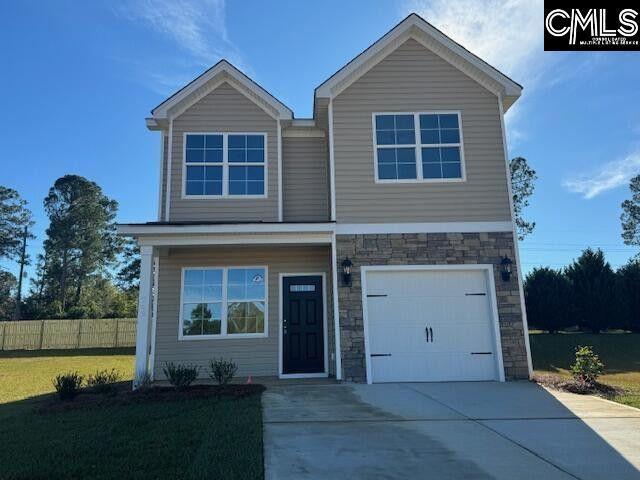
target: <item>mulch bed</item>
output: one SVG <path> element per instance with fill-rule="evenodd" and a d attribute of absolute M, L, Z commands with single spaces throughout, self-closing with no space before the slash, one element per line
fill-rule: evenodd
<path fill-rule="evenodd" d="M 172 387 L 164 386 L 157 386 L 131 391 L 131 382 L 121 382 L 114 385 L 114 389 L 107 393 L 95 393 L 88 389 L 83 389 L 75 399 L 67 401 L 61 401 L 55 395 L 36 408 L 37 413 L 43 414 L 54 413 L 91 408 L 137 404 L 142 403 L 164 401 L 180 401 L 216 397 L 224 397 L 237 399 L 260 394 L 266 389 L 263 385 L 257 384 L 202 385 L 194 385 L 178 391 Z"/>
<path fill-rule="evenodd" d="M 534 375 L 532 378 L 533 381 L 543 386 L 562 391 L 579 394 L 589 394 L 598 395 L 608 399 L 625 393 L 624 389 L 596 382 L 595 384 L 591 385 L 579 382 L 571 378 L 562 377 L 561 375 L 548 374 L 542 375 Z"/>

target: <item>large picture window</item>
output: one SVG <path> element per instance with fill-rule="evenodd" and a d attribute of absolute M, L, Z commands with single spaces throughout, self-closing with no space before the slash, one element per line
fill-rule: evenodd
<path fill-rule="evenodd" d="M 179 336 L 183 339 L 234 336 L 266 336 L 266 314 L 267 302 L 266 279 L 266 267 L 223 267 L 219 268 L 184 268 L 182 278 L 182 293 Z"/>
<path fill-rule="evenodd" d="M 380 183 L 397 182 L 415 182 L 460 181 L 465 179 L 460 112 L 423 112 L 421 113 L 382 113 L 374 114 L 374 136 L 375 180 Z"/>
<path fill-rule="evenodd" d="M 266 197 L 266 133 L 186 133 L 184 137 L 184 197 Z"/>

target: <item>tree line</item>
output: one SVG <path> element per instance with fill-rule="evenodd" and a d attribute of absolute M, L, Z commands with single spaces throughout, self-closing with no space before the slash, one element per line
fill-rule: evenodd
<path fill-rule="evenodd" d="M 640 260 L 635 257 L 615 271 L 605 259 L 604 253 L 600 250 L 586 249 L 573 263 L 562 269 L 555 269 L 544 267 L 533 269 L 527 276 L 524 283 L 525 301 L 529 327 L 553 332 L 574 328 L 594 333 L 612 329 L 640 332 Z"/>
<path fill-rule="evenodd" d="M 18 276 L 5 269 L 0 269 L 0 319 L 83 318 L 132 317 L 136 315 L 139 268 L 139 252 L 135 244 L 116 236 L 117 201 L 107 197 L 96 183 L 78 175 L 65 175 L 54 182 L 42 203 L 49 222 L 42 250 L 35 258 L 35 272 L 26 295 L 23 294 L 25 270 L 34 261 L 27 252 L 27 244 L 36 237 L 31 233 L 34 225 L 32 212 L 16 190 L 0 185 L 0 260 L 17 264 Z"/>

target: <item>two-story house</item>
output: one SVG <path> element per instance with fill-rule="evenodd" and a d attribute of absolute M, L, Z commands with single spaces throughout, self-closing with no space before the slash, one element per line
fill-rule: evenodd
<path fill-rule="evenodd" d="M 242 376 L 291 378 L 328 376 L 354 382 L 498 380 L 529 377 L 531 365 L 510 190 L 503 115 L 519 97 L 522 87 L 413 13 L 315 89 L 313 119 L 296 119 L 290 109 L 224 59 L 152 110 L 146 126 L 160 135 L 158 219 L 149 223 L 119 225 L 120 233 L 138 239 L 142 255 L 136 357 L 136 375 L 148 373 L 155 379 L 163 379 L 162 367 L 167 361 L 205 365 L 214 358 L 234 359 Z"/>

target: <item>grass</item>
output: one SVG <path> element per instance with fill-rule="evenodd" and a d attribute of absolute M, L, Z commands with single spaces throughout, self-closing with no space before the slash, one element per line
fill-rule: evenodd
<path fill-rule="evenodd" d="M 196 398 L 177 401 L 165 400 L 88 408 L 55 413 L 37 413 L 36 408 L 51 401 L 51 377 L 62 371 L 77 370 L 85 375 L 99 369 L 117 368 L 130 379 L 133 366 L 133 354 L 129 351 L 83 351 L 45 352 L 29 352 L 6 352 L 0 355 L 0 475 L 1 479 L 59 479 L 84 478 L 101 479 L 198 479 L 202 478 L 253 479 L 263 478 L 261 404 L 259 395 L 240 398 Z"/>
<path fill-rule="evenodd" d="M 640 334 L 606 333 L 602 334 L 568 333 L 549 334 L 543 333 L 531 333 L 530 340 L 533 364 L 535 373 L 541 374 L 552 373 L 568 377 L 570 376 L 569 366 L 573 363 L 575 350 L 579 346 L 590 345 L 599 356 L 605 365 L 605 371 L 598 381 L 608 385 L 623 388 L 627 393 L 610 398 L 617 402 L 640 408 Z"/>
<path fill-rule="evenodd" d="M 77 371 L 85 377 L 99 370 L 115 368 L 121 373 L 123 380 L 131 380 L 133 375 L 134 361 L 134 349 L 102 349 L 68 350 L 18 351 L 10 351 L 0 352 L 0 404 L 19 400 L 54 391 L 52 380 L 58 373 L 64 373 L 68 371 Z"/>

